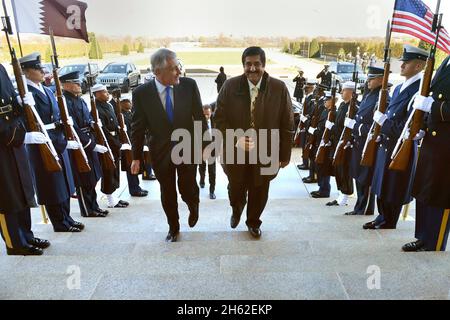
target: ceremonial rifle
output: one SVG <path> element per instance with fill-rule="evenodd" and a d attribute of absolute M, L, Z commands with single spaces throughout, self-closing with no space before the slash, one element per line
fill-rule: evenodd
<path fill-rule="evenodd" d="M 124 117 L 121 111 L 121 104 L 120 100 L 121 96 L 121 92 L 120 87 L 119 89 L 115 89 L 112 93 L 114 99 L 116 104 L 115 111 L 117 119 L 119 123 L 119 139 L 122 146 L 127 145 L 130 147 L 121 150 L 122 165 L 122 171 L 126 171 L 130 169 L 133 158 L 131 147 L 131 143 L 129 137 L 127 133 L 127 128 L 124 119 Z"/>

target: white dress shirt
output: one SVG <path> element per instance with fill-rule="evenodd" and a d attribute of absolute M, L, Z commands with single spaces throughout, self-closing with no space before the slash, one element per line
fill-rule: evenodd
<path fill-rule="evenodd" d="M 423 75 L 420 71 L 418 74 L 410 78 L 403 83 L 400 90 L 400 93 L 417 80 L 422 79 Z"/>
<path fill-rule="evenodd" d="M 28 79 L 26 79 L 27 84 L 37 89 L 45 95 L 46 95 L 46 93 L 41 83 L 37 84 L 32 81 Z"/>
<path fill-rule="evenodd" d="M 155 78 L 155 82 L 157 90 L 163 106 L 165 111 L 166 108 L 166 86 L 165 86 L 159 82 L 157 78 Z M 174 108 L 174 100 L 173 91 L 173 86 L 170 86 L 172 89 L 170 92 L 171 102 L 172 100 L 172 105 Z"/>

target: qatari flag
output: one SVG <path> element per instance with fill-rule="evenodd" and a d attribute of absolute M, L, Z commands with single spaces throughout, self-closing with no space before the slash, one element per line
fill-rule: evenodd
<path fill-rule="evenodd" d="M 88 5 L 84 2 L 72 0 L 12 0 L 17 30 L 20 33 L 31 33 L 49 35 L 49 28 L 52 28 L 54 35 L 64 37 L 82 39 L 88 42 L 85 13 Z"/>

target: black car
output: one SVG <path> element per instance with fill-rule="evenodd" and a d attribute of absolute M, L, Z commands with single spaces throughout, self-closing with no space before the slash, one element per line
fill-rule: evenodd
<path fill-rule="evenodd" d="M 88 88 L 86 77 L 89 73 L 89 68 L 87 63 L 85 64 L 77 64 L 69 65 L 65 66 L 59 70 L 59 76 L 62 76 L 68 73 L 72 72 L 79 71 L 81 84 L 82 92 L 83 94 L 87 92 Z M 94 74 L 98 72 L 99 70 L 98 65 L 94 63 L 90 64 L 91 68 L 91 72 Z"/>
<path fill-rule="evenodd" d="M 106 86 L 108 90 L 112 90 L 116 88 L 119 88 L 125 93 L 129 92 L 130 88 L 135 87 L 139 85 L 141 81 L 141 77 L 140 73 L 136 68 L 134 64 L 130 63 L 109 63 L 103 70 L 97 78 L 97 82 Z"/>

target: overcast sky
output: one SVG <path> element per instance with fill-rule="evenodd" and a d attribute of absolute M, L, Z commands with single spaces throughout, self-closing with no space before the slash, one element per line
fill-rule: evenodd
<path fill-rule="evenodd" d="M 220 34 L 238 36 L 285 36 L 289 37 L 306 36 L 314 37 L 318 36 L 351 37 L 384 36 L 386 22 L 392 15 L 394 0 L 269 0 L 250 1 L 242 0 L 125 0 L 83 0 L 88 3 L 87 18 L 89 31 L 107 35 L 124 35 L 157 37 L 168 36 L 212 36 Z M 443 25 L 450 29 L 450 0 L 443 0 L 441 6 L 441 12 L 445 12 Z M 424 0 L 434 12 L 437 0 Z"/>

